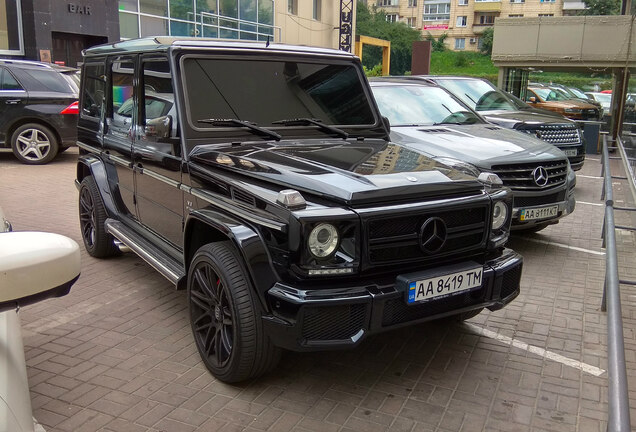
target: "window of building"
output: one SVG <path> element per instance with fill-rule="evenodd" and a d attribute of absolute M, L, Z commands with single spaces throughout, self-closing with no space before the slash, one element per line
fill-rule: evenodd
<path fill-rule="evenodd" d="M 407 25 L 412 28 L 418 27 L 417 26 L 417 19 L 414 17 L 408 17 L 407 20 Z"/>
<path fill-rule="evenodd" d="M 456 20 L 456 27 L 466 27 L 467 25 L 467 16 L 458 16 Z"/>
<path fill-rule="evenodd" d="M 24 54 L 24 49 L 22 31 L 22 12 L 20 0 L 8 1 L 0 1 L 0 54 L 13 55 L 20 55 Z"/>
<path fill-rule="evenodd" d="M 477 38 L 477 46 L 479 50 L 481 50 L 483 46 L 483 39 L 481 38 Z"/>
<path fill-rule="evenodd" d="M 377 5 L 380 6 L 398 6 L 399 4 L 399 0 L 378 0 Z"/>
<path fill-rule="evenodd" d="M 313 19 L 316 20 L 320 20 L 321 18 L 321 6 L 322 0 L 313 0 Z"/>
<path fill-rule="evenodd" d="M 458 6 L 467 6 L 468 4 L 468 0 L 458 0 Z"/>
<path fill-rule="evenodd" d="M 397 14 L 386 14 L 386 21 L 389 22 L 398 22 L 399 20 L 399 18 Z"/>
<path fill-rule="evenodd" d="M 495 16 L 491 15 L 483 15 L 479 16 L 479 24 L 486 25 L 490 25 L 494 24 Z"/>
<path fill-rule="evenodd" d="M 541 3 L 553 3 L 556 1 L 554 0 L 540 0 Z"/>
<path fill-rule="evenodd" d="M 423 20 L 426 21 L 450 20 L 450 2 L 447 3 L 442 3 L 424 4 Z"/>
<path fill-rule="evenodd" d="M 417 0 L 409 0 L 408 2 L 408 6 L 411 7 L 417 7 Z"/>
<path fill-rule="evenodd" d="M 511 18 L 520 18 L 524 16 L 524 14 L 509 14 L 508 17 Z"/>
<path fill-rule="evenodd" d="M 168 0 L 139 0 L 140 12 L 151 15 L 159 16 L 168 17 Z"/>
<path fill-rule="evenodd" d="M 476 4 L 478 2 L 486 3 L 484 2 L 499 2 L 502 0 L 475 0 Z"/>
<path fill-rule="evenodd" d="M 553 14 L 538 14 L 539 17 L 552 17 L 555 15 Z"/>
<path fill-rule="evenodd" d="M 525 3 L 525 0 L 510 0 L 510 3 Z"/>
<path fill-rule="evenodd" d="M 298 11 L 298 9 L 297 11 L 298 5 L 297 0 L 288 0 L 288 5 L 287 9 L 289 14 L 296 15 L 297 15 Z"/>
<path fill-rule="evenodd" d="M 465 48 L 465 38 L 456 38 L 455 41 L 455 49 L 458 50 L 464 50 Z"/>

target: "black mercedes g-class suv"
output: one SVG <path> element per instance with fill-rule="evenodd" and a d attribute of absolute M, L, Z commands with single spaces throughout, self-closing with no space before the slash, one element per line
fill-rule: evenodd
<path fill-rule="evenodd" d="M 301 351 L 354 347 L 370 334 L 424 321 L 451 316 L 466 319 L 484 309 L 497 310 L 519 295 L 522 257 L 504 246 L 509 234 L 512 195 L 495 174 L 483 173 L 478 180 L 388 141 L 388 126 L 379 113 L 358 59 L 346 52 L 305 47 L 160 37 L 122 42 L 88 49 L 85 53 L 80 94 L 77 179 L 81 230 L 86 250 L 94 257 L 108 257 L 128 247 L 180 288 L 186 288 L 195 343 L 207 368 L 222 381 L 235 382 L 262 374 L 275 366 L 282 348 Z"/>

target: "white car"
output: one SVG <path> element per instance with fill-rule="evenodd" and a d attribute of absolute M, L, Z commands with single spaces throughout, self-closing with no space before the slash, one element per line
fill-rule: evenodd
<path fill-rule="evenodd" d="M 80 274 L 80 253 L 78 243 L 59 234 L 36 232 L 11 232 L 11 226 L 0 208 L 0 431 L 21 432 L 30 432 L 43 429 L 36 429 L 37 424 L 33 419 L 18 310 L 22 307 L 48 298 L 66 295 Z"/>

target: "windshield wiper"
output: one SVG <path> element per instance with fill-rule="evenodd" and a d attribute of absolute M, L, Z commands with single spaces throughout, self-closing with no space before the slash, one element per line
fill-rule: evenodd
<path fill-rule="evenodd" d="M 272 124 L 281 124 L 285 126 L 302 126 L 313 125 L 317 126 L 321 130 L 329 133 L 333 133 L 343 138 L 348 138 L 349 134 L 346 132 L 338 128 L 324 124 L 320 120 L 316 119 L 306 118 L 298 118 L 294 119 L 288 119 L 280 120 L 272 122 Z"/>
<path fill-rule="evenodd" d="M 264 136 L 280 141 L 282 137 L 281 135 L 275 132 L 265 128 L 257 126 L 255 123 L 237 119 L 220 119 L 210 118 L 208 119 L 203 119 L 197 120 L 197 122 L 210 124 L 214 126 L 221 127 L 241 126 L 248 128 L 252 132 L 258 135 Z"/>

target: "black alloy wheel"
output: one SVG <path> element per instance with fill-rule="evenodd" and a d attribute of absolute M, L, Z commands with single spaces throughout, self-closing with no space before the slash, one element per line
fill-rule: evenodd
<path fill-rule="evenodd" d="M 194 278 L 190 291 L 190 302 L 193 333 L 198 347 L 201 347 L 202 353 L 214 368 L 223 368 L 229 361 L 234 343 L 234 323 L 232 310 L 227 286 L 216 273 L 210 264 L 205 261 L 198 265 L 193 274 Z"/>
<path fill-rule="evenodd" d="M 273 369 L 279 361 L 281 350 L 272 344 L 269 338 L 263 331 L 262 318 L 262 308 L 238 253 L 230 242 L 220 242 L 203 245 L 194 255 L 188 273 L 188 294 L 190 318 L 195 344 L 206 367 L 219 380 L 229 383 L 239 382 L 256 377 Z"/>
<path fill-rule="evenodd" d="M 120 252 L 114 242 L 114 238 L 105 229 L 105 223 L 107 216 L 99 194 L 97 186 L 92 176 L 88 176 L 81 181 L 79 196 L 79 215 L 81 232 L 84 245 L 87 251 L 91 256 L 102 258 L 116 255 Z"/>

